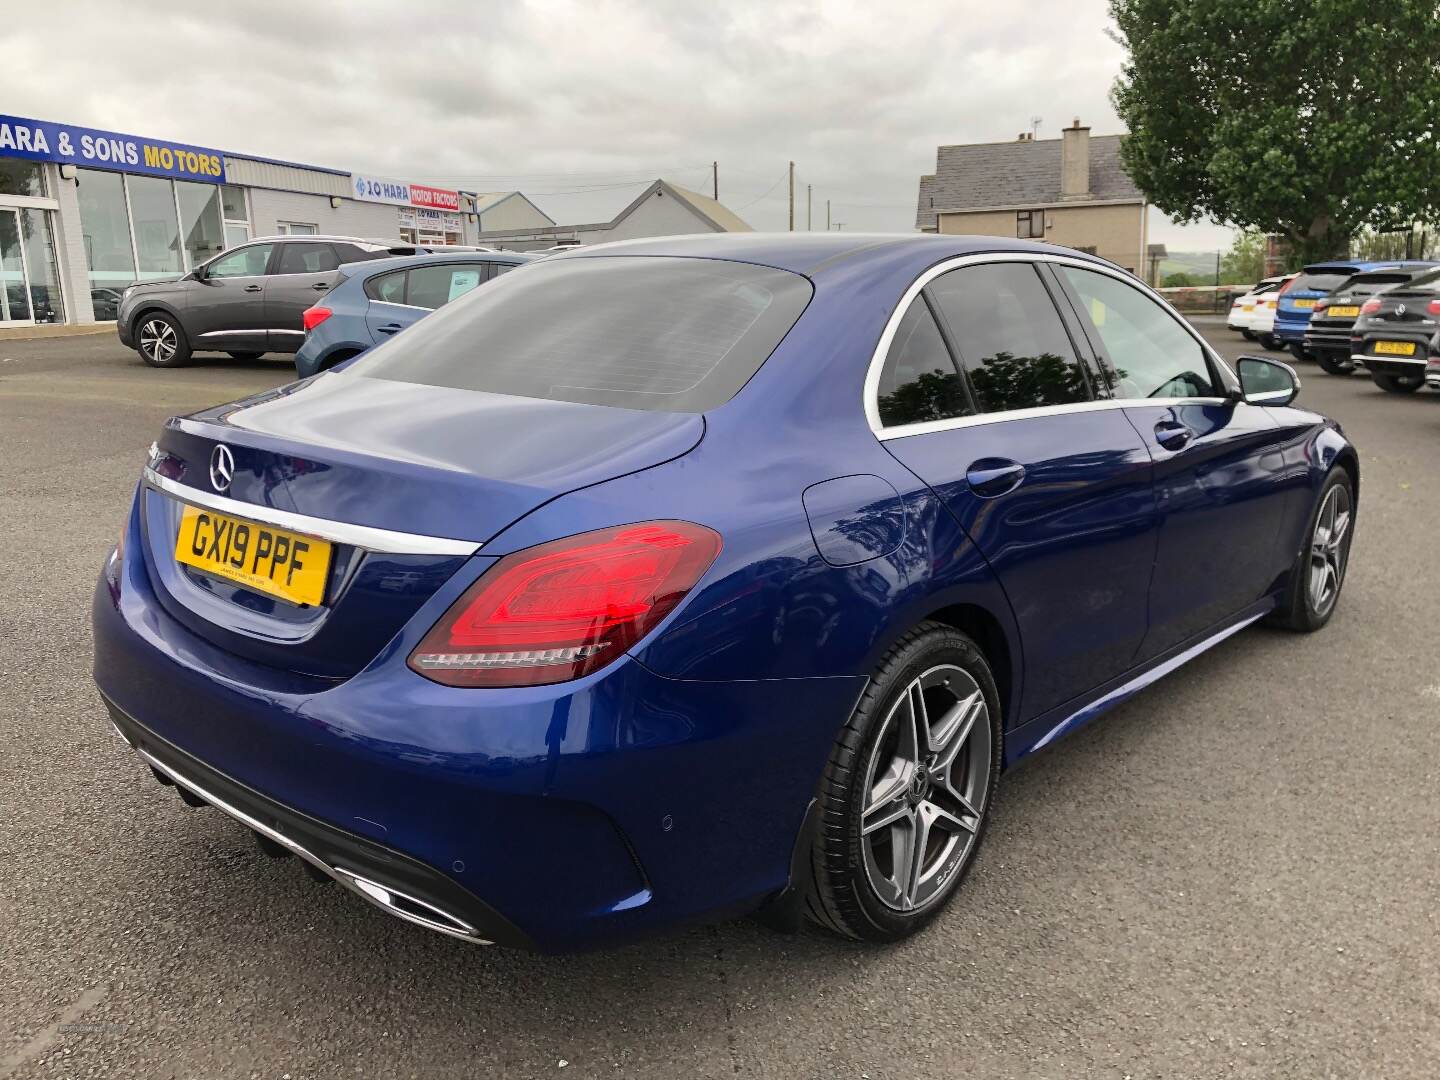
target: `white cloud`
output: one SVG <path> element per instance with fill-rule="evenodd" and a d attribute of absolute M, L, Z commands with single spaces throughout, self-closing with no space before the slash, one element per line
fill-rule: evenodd
<path fill-rule="evenodd" d="M 482 190 L 518 186 L 563 222 L 607 218 L 656 175 L 708 191 L 710 160 L 720 161 L 721 198 L 758 228 L 785 228 L 786 161 L 797 161 L 797 218 L 803 227 L 805 184 L 814 185 L 815 221 L 823 228 L 825 199 L 846 228 L 907 231 L 912 227 L 918 176 L 933 169 L 937 144 L 1011 138 L 1041 115 L 1043 139 L 1079 115 L 1098 134 L 1121 130 L 1107 97 L 1122 54 L 1108 36 L 1104 0 L 1040 0 L 1010 5 L 924 1 L 886 5 L 845 0 L 727 3 L 536 0 L 526 4 L 395 3 L 298 4 L 291 0 L 248 0 L 243 4 L 49 2 L 40 16 L 9 27 L 4 111 L 243 152 Z"/>

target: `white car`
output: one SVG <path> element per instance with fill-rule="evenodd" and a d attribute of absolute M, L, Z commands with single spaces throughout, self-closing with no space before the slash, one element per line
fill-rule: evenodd
<path fill-rule="evenodd" d="M 1278 298 L 1285 286 L 1298 275 L 1292 274 L 1274 280 L 1274 284 L 1262 293 L 1256 295 L 1248 327 L 1241 331 L 1248 339 L 1258 341 L 1266 350 L 1279 350 L 1283 347 L 1273 333 Z"/>
<path fill-rule="evenodd" d="M 1257 340 L 1252 322 L 1259 309 L 1261 299 L 1265 294 L 1274 292 L 1285 279 L 1282 275 L 1264 279 L 1234 301 L 1227 317 L 1227 328 L 1241 332 L 1249 340 Z"/>

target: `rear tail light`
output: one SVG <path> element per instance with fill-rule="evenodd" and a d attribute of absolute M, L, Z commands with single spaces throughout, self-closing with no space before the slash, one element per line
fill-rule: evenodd
<path fill-rule="evenodd" d="M 506 555 L 471 585 L 413 651 L 407 663 L 415 672 L 444 685 L 470 687 L 536 686 L 582 677 L 612 662 L 644 636 L 680 603 L 718 556 L 722 545 L 720 536 L 706 527 L 683 521 L 657 521 L 603 529 L 570 537 Z"/>
<path fill-rule="evenodd" d="M 302 322 L 303 328 L 307 333 L 333 315 L 332 309 L 317 305 L 306 309 L 302 314 Z"/>
<path fill-rule="evenodd" d="M 1364 302 L 1361 308 L 1361 315 L 1367 315 L 1372 314 L 1380 310 L 1381 306 L 1381 301 L 1377 298 L 1373 298 Z"/>
<path fill-rule="evenodd" d="M 1434 316 L 1440 316 L 1440 299 L 1429 301 L 1426 308 L 1427 314 Z"/>
<path fill-rule="evenodd" d="M 1317 312 L 1324 310 L 1329 305 L 1330 301 L 1325 298 L 1323 298 L 1316 301 L 1314 310 Z"/>

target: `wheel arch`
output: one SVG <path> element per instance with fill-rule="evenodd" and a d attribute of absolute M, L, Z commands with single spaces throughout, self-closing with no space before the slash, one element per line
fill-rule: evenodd
<path fill-rule="evenodd" d="M 1002 731 L 1016 722 L 1016 678 L 1018 653 L 1013 651 L 1004 627 L 999 619 L 987 609 L 975 603 L 954 603 L 929 613 L 925 620 L 949 626 L 971 638 L 985 656 L 991 668 L 1000 700 L 1002 716 Z"/>

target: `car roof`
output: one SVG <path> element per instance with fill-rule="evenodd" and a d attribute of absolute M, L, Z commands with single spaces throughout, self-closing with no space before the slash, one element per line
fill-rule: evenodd
<path fill-rule="evenodd" d="M 417 253 L 344 264 L 341 268 L 349 278 L 367 278 L 396 269 L 419 266 L 454 263 L 499 262 L 517 265 L 537 260 L 537 256 L 526 253 L 477 251 Z"/>
<path fill-rule="evenodd" d="M 1303 268 L 1303 272 L 1310 273 L 1329 271 L 1356 273 L 1366 271 L 1386 269 L 1425 268 L 1440 265 L 1432 261 L 1396 259 L 1398 260 L 1335 260 L 1307 265 Z"/>
<path fill-rule="evenodd" d="M 547 262 L 610 256 L 662 256 L 717 259 L 765 265 L 815 278 L 834 268 L 854 269 L 857 264 L 871 261 L 925 266 L 962 255 L 996 252 L 1062 254 L 1106 266 L 1114 265 L 1071 248 L 1001 237 L 968 235 L 825 232 L 767 233 L 748 232 L 657 237 L 590 245 L 548 255 Z"/>

